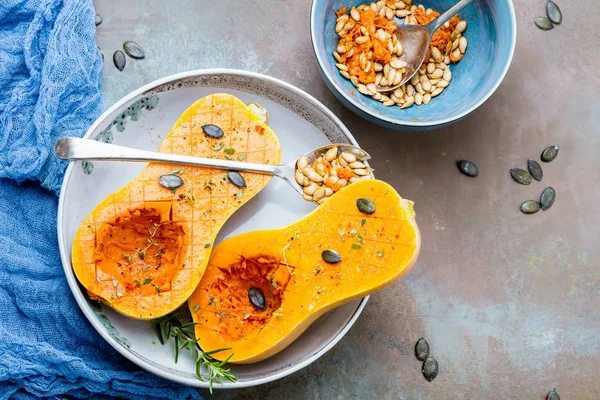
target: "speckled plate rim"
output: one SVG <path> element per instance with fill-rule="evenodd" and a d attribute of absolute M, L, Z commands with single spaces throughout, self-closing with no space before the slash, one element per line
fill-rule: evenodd
<path fill-rule="evenodd" d="M 512 62 L 516 46 L 517 30 L 517 25 L 514 7 L 512 0 L 508 0 L 507 3 L 509 7 L 510 17 L 512 25 L 512 33 L 510 45 L 509 58 L 497 80 L 487 94 L 479 101 L 463 112 L 451 117 L 446 118 L 435 121 L 429 121 L 399 120 L 392 118 L 373 114 L 369 108 L 353 101 L 351 95 L 342 87 L 333 80 L 327 79 L 327 84 L 335 87 L 336 91 L 343 96 L 346 101 L 363 113 L 378 120 L 399 126 L 416 127 L 431 127 L 442 126 L 459 120 L 468 115 L 484 103 L 497 89 L 504 79 Z M 323 60 L 318 53 L 316 49 L 317 38 L 316 37 L 315 23 L 316 3 L 320 0 L 313 0 L 311 5 L 310 20 L 310 35 L 313 52 L 321 70 L 325 72 L 327 60 Z"/>
<path fill-rule="evenodd" d="M 70 258 L 63 240 L 64 234 L 62 224 L 65 207 L 65 189 L 70 180 L 75 163 L 70 162 L 65 173 L 59 198 L 57 218 L 57 233 L 62 266 L 70 289 L 80 309 L 97 332 L 116 350 L 122 355 L 139 366 L 152 373 L 169 380 L 195 387 L 208 388 L 208 383 L 183 377 L 176 374 L 170 374 L 137 357 L 131 352 L 125 350 L 123 346 L 108 333 L 105 328 L 95 315 L 80 288 L 71 266 Z M 322 111 L 344 134 L 353 145 L 359 146 L 354 137 L 338 117 L 315 98 L 302 90 L 281 80 L 261 74 L 242 70 L 217 68 L 211 69 L 194 70 L 171 75 L 154 81 L 141 87 L 120 99 L 97 118 L 87 131 L 84 137 L 89 137 L 112 113 L 138 96 L 169 83 L 183 79 L 204 76 L 231 75 L 259 79 L 288 90 L 304 98 Z M 255 386 L 283 378 L 311 364 L 323 355 L 342 339 L 358 318 L 370 297 L 366 296 L 360 302 L 350 319 L 337 335 L 320 349 L 305 360 L 281 369 L 270 375 L 263 377 L 235 383 L 225 382 L 221 385 L 215 385 L 214 389 L 232 389 Z"/>

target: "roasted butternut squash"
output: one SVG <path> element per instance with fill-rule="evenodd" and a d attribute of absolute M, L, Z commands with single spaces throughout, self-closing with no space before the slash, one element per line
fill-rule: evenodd
<path fill-rule="evenodd" d="M 381 289 L 405 275 L 416 261 L 420 247 L 420 236 L 415 220 L 412 202 L 402 199 L 390 185 L 378 180 L 362 180 L 342 189 L 305 218 L 281 229 L 251 232 L 232 237 L 215 247 L 200 283 L 188 302 L 195 325 L 195 333 L 201 347 L 208 351 L 220 348 L 232 348 L 212 356 L 222 359 L 232 353 L 231 363 L 253 363 L 274 355 L 290 344 L 314 321 L 328 310 Z"/>
<path fill-rule="evenodd" d="M 77 277 L 92 298 L 102 301 L 121 313 L 137 319 L 153 319 L 170 313 L 186 301 L 195 289 L 206 267 L 215 238 L 220 228 L 233 213 L 262 189 L 271 178 L 266 175 L 243 173 L 241 186 L 237 175 L 234 183 L 224 171 L 206 168 L 150 163 L 145 169 L 125 187 L 110 195 L 91 212 L 81 225 L 75 237 L 72 252 L 73 267 Z M 228 94 L 214 94 L 198 100 L 181 115 L 157 151 L 162 152 L 275 164 L 280 161 L 280 148 L 276 136 L 263 120 L 237 98 Z M 177 186 L 183 181 L 181 186 L 171 189 L 169 185 Z"/>

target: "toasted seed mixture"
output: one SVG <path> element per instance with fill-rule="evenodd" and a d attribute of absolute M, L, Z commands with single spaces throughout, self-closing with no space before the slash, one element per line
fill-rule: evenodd
<path fill-rule="evenodd" d="M 333 53 L 340 74 L 351 81 L 360 93 L 370 96 L 388 106 L 398 105 L 401 109 L 416 105 L 427 104 L 449 86 L 452 76 L 449 65 L 461 61 L 467 49 L 467 39 L 463 34 L 467 27 L 467 23 L 456 15 L 434 33 L 425 61 L 411 80 L 392 92 L 380 93 L 376 91 L 376 86 L 393 86 L 400 83 L 407 64 L 400 59 L 404 50 L 395 33 L 397 27 L 393 17 L 403 18 L 403 24 L 426 24 L 437 17 L 439 13 L 423 6 L 412 5 L 412 0 L 380 0 L 380 1 L 351 8 L 348 14 L 345 6 L 336 12 L 337 18 L 335 29 L 340 38 L 336 49 Z"/>
<path fill-rule="evenodd" d="M 373 179 L 372 169 L 368 167 L 349 152 L 339 152 L 338 147 L 332 147 L 326 153 L 322 154 L 311 162 L 305 155 L 298 159 L 296 166 L 295 179 L 298 184 L 303 187 L 303 197 L 306 201 L 315 202 L 321 204 L 330 198 L 333 194 L 349 184 L 353 183 L 359 180 Z"/>

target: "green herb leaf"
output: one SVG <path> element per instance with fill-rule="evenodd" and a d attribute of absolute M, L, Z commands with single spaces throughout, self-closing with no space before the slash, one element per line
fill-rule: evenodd
<path fill-rule="evenodd" d="M 142 260 L 144 260 L 145 256 L 145 252 L 142 250 L 136 249 L 136 251 L 138 255 L 138 257 Z"/>
<path fill-rule="evenodd" d="M 213 147 L 214 152 L 215 151 L 219 151 L 224 145 L 224 143 L 221 143 Z"/>
<path fill-rule="evenodd" d="M 384 255 L 383 251 L 379 251 L 376 253 L 377 257 L 382 257 Z"/>
<path fill-rule="evenodd" d="M 276 289 L 277 289 L 278 285 L 276 279 L 275 281 L 274 277 L 271 277 L 270 280 L 271 285 Z"/>
<path fill-rule="evenodd" d="M 123 295 L 122 287 L 121 289 L 120 286 L 117 290 L 117 295 L 118 297 L 122 297 Z"/>
<path fill-rule="evenodd" d="M 176 169 L 172 171 L 171 170 L 171 174 L 175 174 L 176 175 L 180 174 L 184 172 L 184 169 Z"/>
<path fill-rule="evenodd" d="M 118 281 L 115 279 L 114 278 L 112 282 L 113 286 L 113 287 L 117 287 L 118 285 Z"/>
<path fill-rule="evenodd" d="M 242 189 L 238 189 L 237 194 L 238 201 L 239 200 L 241 200 L 243 196 L 243 191 Z"/>
<path fill-rule="evenodd" d="M 357 238 L 360 243 L 364 244 L 364 240 L 361 235 L 357 235 Z"/>
<path fill-rule="evenodd" d="M 364 226 L 366 222 L 366 220 L 364 217 L 361 221 L 361 226 Z"/>
<path fill-rule="evenodd" d="M 159 294 L 161 292 L 161 288 L 157 285 L 155 285 L 155 289 Z"/>
<path fill-rule="evenodd" d="M 194 306 L 194 312 L 197 312 L 199 310 L 200 306 L 201 305 L 197 304 Z"/>
<path fill-rule="evenodd" d="M 246 313 L 244 316 L 244 320 L 248 319 L 251 315 L 252 314 Z"/>
<path fill-rule="evenodd" d="M 345 227 L 341 229 L 339 233 L 342 237 L 346 232 L 346 229 Z"/>
<path fill-rule="evenodd" d="M 237 158 L 239 161 L 244 161 L 242 160 L 246 159 L 246 155 L 244 154 L 239 155 Z"/>
<path fill-rule="evenodd" d="M 171 193 L 175 194 L 176 192 L 176 190 L 174 189 L 170 189 Z"/>
<path fill-rule="evenodd" d="M 145 278 L 147 279 L 144 279 L 143 284 L 144 285 L 150 284 L 152 281 L 153 280 L 149 278 Z"/>
<path fill-rule="evenodd" d="M 226 153 L 231 155 L 235 153 L 235 150 L 232 148 L 227 148 L 223 151 Z"/>
<path fill-rule="evenodd" d="M 354 235 L 358 233 L 358 229 L 354 228 L 356 229 L 352 229 L 349 233 L 350 235 Z"/>
<path fill-rule="evenodd" d="M 140 281 L 138 279 L 134 279 L 134 284 L 135 282 L 136 286 L 140 287 L 141 285 Z"/>
<path fill-rule="evenodd" d="M 360 245 L 356 244 L 352 244 L 352 249 L 357 250 L 363 248 Z"/>
<path fill-rule="evenodd" d="M 211 243 L 206 243 L 204 246 L 204 248 L 208 248 L 211 247 Z"/>

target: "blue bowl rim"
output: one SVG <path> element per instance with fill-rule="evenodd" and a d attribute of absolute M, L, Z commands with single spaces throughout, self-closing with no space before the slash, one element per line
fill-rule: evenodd
<path fill-rule="evenodd" d="M 516 45 L 517 31 L 516 17 L 512 0 L 505 0 L 508 4 L 512 29 L 509 57 L 503 69 L 489 92 L 478 101 L 465 111 L 453 116 L 443 119 L 435 121 L 399 120 L 386 117 L 382 118 L 374 114 L 370 108 L 355 102 L 348 92 L 327 75 L 325 65 L 328 61 L 322 59 L 317 51 L 316 46 L 317 40 L 315 30 L 315 22 L 316 4 L 322 0 L 313 0 L 311 5 L 310 22 L 310 33 L 313 52 L 323 74 L 338 93 L 346 99 L 350 104 L 371 117 L 394 126 L 429 127 L 448 124 L 463 118 L 475 110 L 489 98 L 497 89 L 503 80 L 512 62 Z"/>

